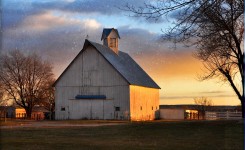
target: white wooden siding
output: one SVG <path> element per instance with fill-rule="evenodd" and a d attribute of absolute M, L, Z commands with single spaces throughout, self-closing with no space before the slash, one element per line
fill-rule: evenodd
<path fill-rule="evenodd" d="M 84 118 L 93 119 L 114 119 L 125 118 L 125 114 L 129 113 L 129 85 L 125 80 L 104 58 L 100 53 L 90 46 L 80 55 L 77 58 L 71 65 L 66 72 L 64 72 L 62 76 L 56 84 L 55 101 L 56 99 L 56 119 L 80 119 Z M 75 100 L 75 95 L 106 95 L 106 100 Z M 115 107 L 120 107 L 120 112 L 115 112 Z M 65 111 L 61 111 L 61 107 L 65 107 Z"/>

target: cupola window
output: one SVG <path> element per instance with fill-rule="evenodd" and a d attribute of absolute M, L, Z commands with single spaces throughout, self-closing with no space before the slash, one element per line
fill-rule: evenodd
<path fill-rule="evenodd" d="M 110 38 L 110 42 L 109 47 L 114 48 L 116 48 L 116 38 Z"/>

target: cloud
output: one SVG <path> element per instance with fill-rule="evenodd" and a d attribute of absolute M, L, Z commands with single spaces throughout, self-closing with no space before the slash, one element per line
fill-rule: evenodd
<path fill-rule="evenodd" d="M 28 17 L 24 20 L 23 21 L 20 28 L 24 29 L 28 30 L 27 29 L 39 31 L 41 32 L 47 30 L 51 29 L 55 27 L 66 26 L 66 25 L 79 24 L 80 22 L 76 20 L 69 20 L 63 17 L 60 17 L 52 15 L 51 12 L 49 12 L 45 13 L 36 15 L 31 15 L 33 16 Z"/>
<path fill-rule="evenodd" d="M 65 0 L 63 1 L 71 3 L 75 1 L 76 0 Z"/>
<path fill-rule="evenodd" d="M 84 26 L 87 28 L 93 29 L 97 29 L 102 26 L 101 25 L 100 23 L 93 19 L 82 19 L 84 20 L 79 19 L 75 19 L 73 18 L 69 15 L 64 16 L 60 15 L 55 15 L 58 13 L 55 11 L 49 11 L 44 13 L 32 15 L 23 19 L 19 25 L 15 27 L 17 31 L 18 29 L 18 28 L 22 30 L 36 31 L 41 32 L 55 28 L 65 27 L 78 26 Z"/>
<path fill-rule="evenodd" d="M 227 93 L 227 91 L 202 91 L 204 92 L 200 92 L 200 94 L 214 94 Z"/>
<path fill-rule="evenodd" d="M 38 53 L 48 60 L 53 63 L 56 74 L 58 76 L 61 72 L 75 56 L 82 48 L 84 40 L 87 34 L 91 38 L 99 37 L 102 31 L 101 24 L 97 21 L 93 19 L 74 19 L 67 16 L 57 16 L 55 12 L 50 11 L 41 14 L 37 14 L 27 17 L 13 29 L 13 28 L 4 29 L 6 30 L 3 33 L 3 50 L 8 51 L 8 50 L 19 49 L 26 52 L 30 52 L 34 51 Z"/>
<path fill-rule="evenodd" d="M 22 21 L 22 20 L 31 15 L 39 14 L 45 12 L 45 9 L 35 8 L 32 6 L 32 2 L 28 0 L 28 1 L 10 0 L 2 0 L 1 2 L 1 6 L 2 12 L 1 10 L 2 19 L 1 21 L 3 29 L 14 28 L 19 25 Z"/>
<path fill-rule="evenodd" d="M 119 15 L 127 16 L 128 12 L 121 10 L 120 7 L 124 7 L 127 3 L 133 3 L 136 7 L 141 6 L 143 5 L 144 1 L 145 0 L 138 0 L 133 2 L 129 0 L 124 0 L 120 1 L 110 0 L 103 1 L 99 0 L 61 0 L 39 1 L 26 1 L 10 0 L 12 1 L 7 0 L 3 0 L 2 3 L 2 14 L 3 18 L 2 21 L 3 29 L 10 28 L 14 28 L 20 24 L 25 18 L 29 18 L 29 16 L 40 14 L 47 12 L 54 11 L 59 11 L 65 13 L 78 14 L 81 16 L 95 15 L 108 16 L 121 16 Z M 130 17 L 130 19 L 133 19 L 142 23 L 142 22 L 147 23 L 151 23 L 155 22 L 155 21 L 151 19 L 147 20 L 137 17 Z"/>
<path fill-rule="evenodd" d="M 20 22 L 14 29 L 6 29 L 4 33 L 3 48 L 6 50 L 19 49 L 25 51 L 34 51 L 38 52 L 48 59 L 53 62 L 56 74 L 59 75 L 68 64 L 82 48 L 86 35 L 89 35 L 89 39 L 96 42 L 101 43 L 100 38 L 103 25 L 95 19 L 88 19 L 90 18 L 82 19 L 73 17 L 71 13 L 64 14 L 59 11 L 47 11 L 40 14 L 35 14 L 27 17 Z M 138 28 L 133 28 L 129 26 L 122 26 L 118 28 L 121 38 L 119 41 L 119 46 L 120 50 L 129 53 L 145 70 L 151 72 L 156 72 L 160 74 L 164 73 L 163 71 L 159 72 L 155 70 L 164 70 L 161 68 L 170 64 L 171 59 L 176 57 L 181 52 L 175 51 L 171 51 L 169 47 L 172 43 L 161 42 L 159 39 L 162 35 Z M 181 58 L 182 61 L 185 58 Z"/>
<path fill-rule="evenodd" d="M 136 28 L 132 28 L 129 26 L 118 27 L 119 31 L 119 35 L 120 34 L 122 38 L 120 46 L 121 46 L 121 50 L 128 52 L 133 55 L 135 55 L 145 53 L 150 53 L 153 51 L 151 50 L 158 51 L 163 50 L 163 43 L 157 41 L 160 37 L 160 34 L 152 33 L 149 31 L 144 29 Z"/>
<path fill-rule="evenodd" d="M 91 19 L 84 19 L 86 20 L 82 20 L 82 24 L 87 28 L 98 29 L 101 27 L 101 24 L 96 21 L 97 20 Z"/>
<path fill-rule="evenodd" d="M 59 75 L 61 72 L 82 48 L 86 35 L 89 35 L 89 39 L 96 42 L 101 43 L 100 38 L 103 26 L 97 19 L 87 17 L 81 18 L 79 13 L 101 13 L 104 15 L 118 15 L 123 12 L 115 6 L 120 6 L 129 1 L 120 1 L 116 2 L 112 0 L 106 1 L 86 1 L 34 1 L 31 3 L 26 2 L 20 5 L 26 8 L 24 9 L 20 8 L 14 9 L 14 5 L 17 1 L 12 2 L 12 3 L 5 1 L 5 20 L 10 27 L 4 28 L 3 38 L 3 49 L 7 50 L 18 49 L 25 51 L 36 51 L 43 55 L 43 57 L 52 61 L 55 67 L 56 74 Z M 121 38 L 119 42 L 119 47 L 121 51 L 127 52 L 143 66 L 143 68 L 148 68 L 152 73 L 155 69 L 159 70 L 169 62 L 167 56 L 174 56 L 176 52 L 172 52 L 169 48 L 172 43 L 162 42 L 159 40 L 162 35 L 151 32 L 148 30 L 129 26 L 119 26 L 118 28 Z M 8 17 L 15 19 L 18 18 L 19 14 L 21 19 L 15 22 L 11 22 Z M 139 5 L 142 1 L 138 1 L 135 5 Z M 78 13 L 78 17 L 74 15 L 76 11 Z M 11 5 L 6 6 L 7 3 Z"/>
<path fill-rule="evenodd" d="M 33 4 L 34 7 L 45 9 L 58 9 L 64 11 L 74 12 L 87 13 L 85 14 L 92 13 L 99 13 L 109 15 L 120 14 L 125 12 L 118 8 L 124 6 L 128 3 L 132 3 L 132 1 L 128 0 L 114 1 L 116 0 L 108 0 L 104 1 L 98 0 L 69 0 L 61 1 L 57 0 L 59 1 L 44 1 L 46 2 L 38 1 L 34 1 Z M 133 2 L 135 6 L 142 6 L 142 5 L 144 2 L 144 0 L 138 0 Z"/>

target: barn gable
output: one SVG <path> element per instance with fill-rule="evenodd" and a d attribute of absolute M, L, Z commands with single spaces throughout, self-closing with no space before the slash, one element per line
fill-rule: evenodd
<path fill-rule="evenodd" d="M 79 55 L 85 51 L 88 46 L 92 46 L 93 47 L 108 61 L 123 78 L 131 85 L 136 85 L 140 86 L 153 88 L 160 89 L 160 88 L 151 78 L 132 58 L 126 53 L 119 51 L 119 53 L 118 54 L 114 53 L 111 49 L 106 46 L 93 42 L 89 41 L 90 40 L 85 40 L 85 42 L 83 48 L 80 52 L 71 63 L 60 76 L 56 81 L 54 84 L 55 86 L 62 76 L 68 69 L 71 65 L 76 59 Z"/>
<path fill-rule="evenodd" d="M 84 49 L 72 62 L 66 70 L 59 79 L 55 86 L 55 103 L 56 119 L 118 119 L 123 116 L 123 112 L 129 111 L 129 84 L 114 68 L 100 53 L 97 49 L 90 45 L 86 45 Z M 114 113 L 115 107 L 120 107 L 120 111 Z"/>

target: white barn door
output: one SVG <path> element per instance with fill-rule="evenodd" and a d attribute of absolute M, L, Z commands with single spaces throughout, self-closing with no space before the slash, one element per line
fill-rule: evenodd
<path fill-rule="evenodd" d="M 92 112 L 91 117 L 91 119 L 104 119 L 104 113 L 103 108 L 104 110 L 103 101 L 105 100 L 91 100 L 91 114 Z"/>

